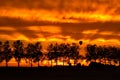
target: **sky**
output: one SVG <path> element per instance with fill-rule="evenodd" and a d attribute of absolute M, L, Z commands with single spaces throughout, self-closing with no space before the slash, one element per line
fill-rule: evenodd
<path fill-rule="evenodd" d="M 36 41 L 51 42 L 49 41 L 66 42 L 77 42 L 81 40 L 87 43 L 104 44 L 116 44 L 114 45 L 120 44 L 120 17 L 120 0 L 0 0 L 0 40 L 17 40 Z"/>

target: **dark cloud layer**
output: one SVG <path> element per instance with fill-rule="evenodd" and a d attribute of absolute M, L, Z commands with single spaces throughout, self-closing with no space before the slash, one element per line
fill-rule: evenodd
<path fill-rule="evenodd" d="M 29 38 L 36 38 L 39 36 L 36 34 L 41 34 L 45 37 L 49 37 L 50 36 L 55 35 L 55 33 L 44 32 L 40 31 L 37 32 L 33 30 L 29 30 L 28 27 L 33 26 L 34 29 L 34 26 L 42 27 L 43 26 L 59 26 L 61 28 L 62 32 L 61 34 L 60 32 L 61 35 L 66 36 L 72 36 L 70 37 L 77 40 L 83 38 L 90 39 L 92 39 L 90 40 L 99 38 L 110 39 L 119 39 L 119 36 L 116 34 L 119 34 L 120 32 L 119 33 L 120 27 L 120 22 L 94 22 L 90 23 L 92 22 L 88 23 L 89 22 L 83 23 L 58 23 L 60 22 L 56 23 L 39 21 L 28 21 L 18 18 L 12 18 L 4 17 L 0 17 L 0 26 L 8 27 L 8 26 L 15 29 L 15 31 L 10 31 L 0 30 L 0 34 L 6 34 L 10 35 L 11 33 L 11 35 L 16 33 L 17 32 L 18 32 L 24 35 Z M 103 32 L 105 32 L 103 31 L 108 31 L 114 33 L 115 35 L 102 35 L 98 33 Z M 87 30 L 91 31 L 91 33 L 87 34 L 84 34 L 81 32 L 85 31 L 89 31 Z M 91 30 L 97 30 L 97 32 L 93 35 L 91 37 L 92 32 Z"/>
<path fill-rule="evenodd" d="M 0 0 L 0 7 L 3 8 L 7 7 L 20 8 L 35 9 L 42 9 L 51 10 L 55 10 L 53 9 L 60 11 L 65 10 L 69 11 L 67 10 L 81 11 L 85 12 L 101 10 L 101 7 L 104 11 L 105 8 L 105 12 L 108 12 L 113 9 L 115 9 L 114 11 L 116 12 L 114 13 L 119 13 L 120 5 L 119 7 L 120 1 L 118 0 L 11 0 L 13 1 L 9 0 Z M 103 8 L 104 6 L 104 9 Z"/>
<path fill-rule="evenodd" d="M 111 39 L 115 39 L 119 40 L 120 33 L 119 29 L 120 31 L 120 1 L 118 0 L 0 0 L 0 13 L 1 11 L 0 18 L 0 35 L 6 35 L 13 36 L 11 35 L 18 34 L 23 36 L 21 37 L 26 37 L 30 39 L 43 38 L 50 38 L 57 37 L 55 38 L 65 39 L 68 37 L 70 37 L 72 39 L 78 40 L 81 39 L 88 39 L 92 40 L 96 39 L 101 38 L 108 40 Z M 47 30 L 39 30 L 46 26 L 49 28 L 48 30 L 47 28 L 43 28 Z M 8 27 L 13 29 L 10 30 L 10 29 L 7 30 Z M 54 30 L 47 31 L 50 29 L 52 29 Z M 32 29 L 30 28 L 31 26 L 32 28 Z M 5 36 L 1 37 L 4 38 L 4 37 Z M 49 27 L 53 26 L 50 28 Z M 58 33 L 57 31 L 58 28 Z M 12 12 L 13 10 L 13 14 Z"/>

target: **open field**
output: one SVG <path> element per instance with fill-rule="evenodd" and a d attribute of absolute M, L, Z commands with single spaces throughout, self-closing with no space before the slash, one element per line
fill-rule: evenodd
<path fill-rule="evenodd" d="M 21 68 L 15 67 L 7 67 L 9 68 L 4 67 L 0 67 L 0 78 L 1 78 L 0 80 L 31 80 L 29 79 L 34 80 L 118 80 L 120 78 L 119 74 L 120 76 L 120 67 L 108 66 L 96 66 L 82 67 L 78 66 L 80 67 L 75 66 L 77 67 L 64 67 L 61 66 L 57 67 L 37 67 L 39 68 L 35 67 L 34 68 L 28 67 L 19 67 Z"/>

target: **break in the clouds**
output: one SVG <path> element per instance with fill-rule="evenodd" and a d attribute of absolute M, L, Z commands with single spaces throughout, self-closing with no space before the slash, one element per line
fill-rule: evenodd
<path fill-rule="evenodd" d="M 120 1 L 118 0 L 0 0 L 0 38 L 3 40 L 10 39 L 14 40 L 18 39 L 29 40 L 50 41 L 73 41 L 73 42 L 81 40 L 88 41 L 92 41 L 97 43 L 97 41 L 101 41 L 103 42 L 108 41 L 119 42 L 120 32 L 119 33 L 120 27 Z"/>

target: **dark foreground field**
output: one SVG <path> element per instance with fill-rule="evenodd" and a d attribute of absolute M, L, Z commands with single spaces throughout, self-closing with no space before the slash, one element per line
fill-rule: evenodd
<path fill-rule="evenodd" d="M 27 68 L 23 67 L 19 68 L 15 67 L 10 67 L 6 68 L 4 67 L 0 67 L 0 80 L 120 80 L 120 69 L 119 67 L 109 66 L 102 66 L 98 65 L 100 66 L 93 65 L 95 66 L 83 67 L 56 67 L 47 67 L 31 68 Z"/>

